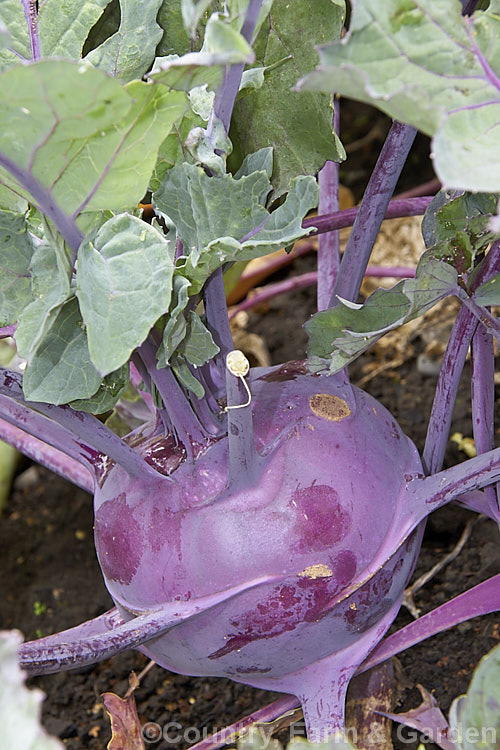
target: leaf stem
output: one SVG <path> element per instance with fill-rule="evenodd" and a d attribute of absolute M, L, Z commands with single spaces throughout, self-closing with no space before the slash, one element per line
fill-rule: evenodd
<path fill-rule="evenodd" d="M 72 262 L 75 262 L 79 246 L 84 238 L 83 232 L 79 229 L 74 220 L 65 213 L 53 198 L 50 191 L 46 188 L 31 174 L 17 165 L 3 153 L 0 152 L 0 166 L 4 167 L 31 196 L 34 200 L 36 207 L 53 222 L 55 226 L 73 252 Z"/>
<path fill-rule="evenodd" d="M 174 433 L 185 448 L 188 458 L 193 459 L 193 449 L 195 445 L 205 445 L 207 441 L 207 434 L 201 426 L 187 398 L 176 379 L 170 366 L 163 368 L 157 368 L 156 351 L 157 347 L 152 339 L 148 338 L 138 349 L 139 355 L 148 373 L 155 385 L 162 399 L 167 414 Z"/>
<path fill-rule="evenodd" d="M 457 316 L 447 345 L 438 379 L 437 385 L 428 426 L 423 456 L 423 463 L 427 473 L 433 474 L 441 469 L 443 462 L 450 429 L 453 410 L 456 399 L 460 379 L 469 346 L 478 324 L 477 319 L 469 309 L 462 307 Z M 500 242 L 496 242 L 491 248 L 478 271 L 471 285 L 472 290 L 476 289 L 479 285 L 500 271 Z"/>
<path fill-rule="evenodd" d="M 338 230 L 318 236 L 318 257 L 317 264 L 318 272 L 317 305 L 318 311 L 326 309 L 331 298 L 340 267 L 340 238 Z M 339 166 L 337 162 L 327 161 L 319 173 L 318 178 L 320 193 L 319 205 L 318 210 L 320 214 L 332 214 L 339 211 Z M 337 98 L 334 104 L 334 113 L 333 124 L 335 133 L 339 133 L 339 99 Z"/>
<path fill-rule="evenodd" d="M 216 344 L 219 347 L 220 351 L 216 358 L 221 373 L 224 374 L 225 370 L 225 359 L 228 353 L 234 349 L 227 308 L 222 268 L 218 268 L 211 276 L 205 284 L 203 294 L 205 309 L 206 322 Z"/>
<path fill-rule="evenodd" d="M 398 179 L 417 132 L 414 127 L 394 121 L 390 130 L 367 186 L 346 247 L 329 307 L 334 307 L 337 303 L 337 295 L 348 300 L 355 301 L 357 297 L 375 240 L 379 230 Z"/>
<path fill-rule="evenodd" d="M 478 453 L 484 453 L 493 449 L 495 445 L 494 418 L 494 368 L 495 370 L 493 339 L 483 326 L 479 324 L 473 337 L 471 345 L 471 361 L 472 365 L 471 384 L 472 417 L 474 442 Z M 484 492 L 489 504 L 497 514 L 500 509 L 500 505 L 498 501 L 498 484 L 496 488 L 492 486 L 485 487 Z"/>
<path fill-rule="evenodd" d="M 41 55 L 38 30 L 38 17 L 36 0 L 22 0 L 22 3 L 26 21 L 28 27 L 30 39 L 32 55 L 32 59 L 36 61 L 40 59 Z"/>
<path fill-rule="evenodd" d="M 241 382 L 240 378 L 233 374 L 226 367 L 226 379 L 227 401 L 229 456 L 228 485 L 234 490 L 239 487 L 250 487 L 257 481 L 260 458 L 256 450 L 254 440 L 252 407 L 251 403 L 241 409 L 239 405 L 247 403 L 248 395 Z"/>
<path fill-rule="evenodd" d="M 0 418 L 0 438 L 16 448 L 20 452 L 86 491 L 90 493 L 94 492 L 94 480 L 93 473 L 82 465 L 82 462 L 55 448 L 44 441 L 40 440 L 27 432 Z"/>
<path fill-rule="evenodd" d="M 316 231 L 311 232 L 310 237 L 334 230 L 352 226 L 360 213 L 361 206 L 356 206 L 348 209 L 344 209 L 331 214 L 317 216 L 305 219 L 302 223 L 303 228 L 315 227 Z M 383 220 L 424 214 L 426 209 L 435 196 L 422 196 L 413 198 L 395 199 L 391 200 L 388 205 L 384 215 Z"/>
<path fill-rule="evenodd" d="M 74 410 L 68 405 L 60 406 L 38 402 L 27 402 L 22 392 L 22 375 L 0 367 L 0 395 L 3 405 L 2 417 L 14 424 L 77 459 L 85 459 L 97 475 L 107 456 L 113 461 L 123 467 L 128 474 L 140 478 L 154 477 L 172 481 L 161 475 L 147 463 L 128 445 L 92 415 Z M 44 429 L 40 435 L 32 430 L 32 423 L 37 430 L 37 425 Z M 65 449 L 64 445 L 68 440 L 68 434 L 71 442 L 71 449 Z M 37 412 L 48 418 L 47 422 L 41 422 Z M 15 407 L 22 410 L 17 418 L 13 409 L 15 401 Z M 9 408 L 6 404 L 7 400 L 13 405 Z"/>

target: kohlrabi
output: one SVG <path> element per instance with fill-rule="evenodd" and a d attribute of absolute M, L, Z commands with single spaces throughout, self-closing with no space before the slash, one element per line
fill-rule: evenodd
<path fill-rule="evenodd" d="M 493 118 L 500 113 L 498 62 L 490 43 L 498 23 L 498 0 L 487 10 L 462 17 L 459 0 L 377 3 L 372 0 L 353 1 L 350 31 L 342 40 L 343 2 L 227 1 L 208 17 L 205 3 L 122 3 L 119 29 L 93 28 L 102 10 L 70 1 L 64 18 L 53 0 L 39 6 L 21 0 L 6 7 L 0 55 L 0 321 L 3 336 L 14 336 L 24 373 L 0 371 L 0 437 L 95 494 L 95 548 L 115 609 L 78 627 L 20 646 L 20 662 L 31 674 L 55 671 L 93 662 L 129 648 L 138 648 L 168 669 L 191 675 L 216 675 L 299 696 L 309 729 L 326 737 L 344 729 L 344 697 L 351 675 L 456 622 L 500 608 L 498 576 L 379 644 L 396 614 L 419 553 L 425 517 L 451 500 L 500 520 L 495 484 L 500 478 L 500 451 L 493 442 L 493 341 L 500 329 L 488 306 L 499 303 L 500 242 L 492 221 L 500 182 L 494 164 Z M 309 360 L 253 370 L 231 340 L 222 274 L 232 266 L 288 246 L 312 232 L 318 233 L 318 313 L 308 322 Z M 443 361 L 423 459 L 386 409 L 348 381 L 347 365 L 387 331 L 417 317 L 449 294 L 463 302 Z M 338 162 L 345 157 L 331 103 L 332 91 L 375 102 L 399 120 L 393 124 L 358 210 L 338 212 Z M 413 277 L 374 294 L 361 306 L 356 298 L 383 217 L 424 213 L 423 233 L 427 248 Z M 446 188 L 436 196 L 389 202 L 418 127 L 435 138 L 437 170 Z M 472 411 L 478 457 L 441 472 L 457 385 L 469 345 L 472 349 Z M 354 224 L 341 264 L 333 229 Z M 150 202 L 155 217 L 150 225 L 136 207 Z M 480 118 L 480 138 L 466 142 Z M 102 421 L 109 415 L 123 438 Z M 314 44 L 323 42 L 318 70 Z"/>

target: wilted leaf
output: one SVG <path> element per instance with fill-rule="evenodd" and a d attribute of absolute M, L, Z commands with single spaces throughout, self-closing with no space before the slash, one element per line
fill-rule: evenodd
<path fill-rule="evenodd" d="M 145 746 L 142 736 L 142 730 L 137 711 L 134 694 L 132 694 L 124 700 L 112 692 L 108 692 L 101 695 L 111 723 L 112 737 L 107 746 L 107 750 L 144 750 Z"/>
<path fill-rule="evenodd" d="M 422 696 L 423 700 L 418 708 L 402 713 L 395 714 L 381 711 L 382 715 L 416 730 L 421 732 L 430 738 L 436 744 L 444 750 L 456 750 L 456 746 L 447 736 L 449 728 L 446 719 L 439 708 L 435 698 L 421 685 L 417 685 Z"/>
<path fill-rule="evenodd" d="M 77 269 L 77 294 L 88 332 L 89 348 L 92 361 L 103 376 L 112 372 L 125 363 L 133 350 L 145 340 L 150 330 L 159 317 L 168 310 L 170 304 L 174 259 L 172 246 L 159 231 L 135 217 L 123 213 L 107 221 L 99 230 L 96 236 L 85 241 L 80 248 Z"/>
<path fill-rule="evenodd" d="M 236 102 L 230 134 L 233 141 L 235 157 L 241 158 L 263 147 L 271 146 L 274 150 L 273 197 L 276 198 L 288 190 L 290 180 L 298 175 L 315 174 L 327 160 L 339 161 L 345 158 L 345 152 L 339 140 L 333 134 L 333 110 L 331 106 L 331 90 L 326 94 L 292 92 L 292 88 L 299 77 L 312 69 L 318 60 L 314 46 L 340 37 L 345 11 L 343 0 L 329 1 L 307 0 L 291 3 L 287 0 L 274 0 L 269 16 L 263 24 L 254 46 L 257 68 L 268 68 L 261 87 L 250 90 Z"/>
<path fill-rule="evenodd" d="M 412 0 L 354 0 L 349 32 L 344 40 L 324 46 L 320 51 L 320 66 L 300 82 L 300 88 L 336 93 L 373 104 L 393 118 L 413 125 L 433 138 L 432 148 L 437 174 L 444 186 L 479 191 L 492 192 L 500 189 L 500 177 L 496 165 L 500 157 L 499 123 L 500 119 L 500 57 L 496 41 L 500 34 L 500 0 L 491 0 L 488 10 L 478 11 L 471 17 L 461 16 L 462 6 L 457 0 L 421 0 L 417 3 Z"/>

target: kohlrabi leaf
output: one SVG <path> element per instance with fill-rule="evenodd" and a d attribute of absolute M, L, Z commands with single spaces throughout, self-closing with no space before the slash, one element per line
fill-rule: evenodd
<path fill-rule="evenodd" d="M 422 257 L 416 272 L 415 278 L 400 282 L 390 290 L 379 289 L 372 294 L 362 306 L 340 299 L 336 307 L 317 313 L 304 325 L 309 337 L 308 353 L 309 359 L 308 363 L 310 371 L 331 374 L 337 372 L 354 360 L 380 338 L 383 334 L 424 313 L 440 300 L 452 294 L 461 297 L 465 294 L 457 284 L 457 272 L 454 267 L 445 262 L 435 259 L 431 251 L 427 251 Z"/>
<path fill-rule="evenodd" d="M 186 336 L 177 350 L 181 353 L 191 365 L 197 366 L 201 366 L 210 360 L 219 352 L 219 348 L 213 340 L 212 335 L 203 322 L 198 314 L 193 311 L 189 311 L 187 318 L 187 329 Z"/>
<path fill-rule="evenodd" d="M 478 304 L 482 306 L 500 305 L 500 274 L 497 274 L 479 286 L 473 296 L 474 301 Z"/>
<path fill-rule="evenodd" d="M 60 308 L 56 319 L 38 347 L 31 361 L 24 372 L 23 389 L 26 399 L 32 401 L 39 401 L 56 404 L 64 404 L 77 398 L 87 399 L 94 395 L 101 384 L 101 377 L 92 363 L 90 357 L 85 326 L 82 320 L 77 299 L 72 298 Z"/>
<path fill-rule="evenodd" d="M 194 393 L 197 398 L 201 399 L 205 394 L 204 388 L 198 379 L 192 374 L 186 361 L 182 356 L 174 355 L 171 364 L 173 370 L 180 383 L 188 390 Z"/>
<path fill-rule="evenodd" d="M 177 164 L 182 163 L 189 156 L 184 147 L 185 140 L 192 129 L 198 127 L 203 127 L 205 123 L 199 116 L 194 114 L 190 108 L 181 120 L 170 134 L 165 139 L 162 143 L 158 152 L 157 161 L 150 180 L 149 187 L 152 193 L 158 189 L 167 171 Z"/>
<path fill-rule="evenodd" d="M 95 366 L 103 376 L 125 364 L 134 349 L 144 341 L 153 325 L 169 309 L 174 262 L 174 249 L 159 231 L 135 217 L 123 213 L 109 220 L 100 228 L 95 237 L 86 239 L 80 248 L 77 265 L 77 293 L 88 334 L 90 355 Z"/>
<path fill-rule="evenodd" d="M 0 75 L 0 182 L 28 196 L 43 189 L 70 215 L 76 215 L 83 211 L 122 210 L 135 206 L 144 195 L 160 144 L 186 107 L 185 95 L 136 81 L 124 87 L 117 81 L 83 63 L 60 61 L 46 61 L 27 66 L 17 66 Z"/>
<path fill-rule="evenodd" d="M 156 21 L 156 17 L 162 0 L 149 0 L 145 2 L 137 2 L 137 0 L 120 0 L 121 17 L 118 31 L 89 53 L 86 58 L 93 66 L 102 70 L 124 82 L 129 82 L 142 77 L 150 67 L 155 55 L 156 47 L 163 35 L 163 31 Z"/>
<path fill-rule="evenodd" d="M 217 14 L 213 14 L 207 23 L 204 42 L 202 48 L 199 52 L 191 52 L 181 56 L 171 55 L 157 59 L 151 72 L 148 77 L 173 89 L 188 91 L 197 86 L 206 85 L 211 89 L 217 88 L 222 81 L 225 66 L 237 63 L 244 63 L 253 62 L 254 55 L 251 47 L 243 37 Z"/>
<path fill-rule="evenodd" d="M 274 150 L 273 197 L 277 197 L 287 191 L 291 178 L 300 175 L 317 173 L 326 160 L 340 161 L 345 158 L 345 152 L 339 140 L 332 133 L 333 111 L 331 105 L 331 90 L 327 94 L 307 92 L 299 94 L 291 90 L 298 78 L 314 68 L 318 58 L 314 46 L 340 38 L 345 9 L 343 0 L 304 0 L 292 3 L 287 0 L 275 0 L 268 18 L 263 24 L 254 46 L 257 67 L 273 67 L 266 75 L 262 87 L 249 92 L 236 103 L 230 133 L 234 148 L 235 157 L 242 157 L 263 147 L 271 146 Z"/>
<path fill-rule="evenodd" d="M 457 750 L 472 750 L 479 747 L 483 750 L 495 750 L 500 732 L 500 646 L 497 646 L 483 658 L 475 671 L 467 694 L 458 698 L 454 701 L 450 710 L 450 723 L 451 735 L 457 738 Z"/>
<path fill-rule="evenodd" d="M 271 188 L 267 175 L 264 171 L 255 172 L 238 180 L 227 174 L 217 177 L 209 177 L 202 168 L 194 165 L 182 164 L 168 171 L 162 183 L 153 196 L 153 203 L 157 211 L 164 217 L 168 224 L 173 224 L 183 245 L 185 255 L 190 255 L 195 265 L 203 248 L 217 238 L 229 236 L 240 239 L 269 219 L 269 214 L 260 202 L 261 196 L 268 193 Z"/>
<path fill-rule="evenodd" d="M 256 171 L 263 171 L 266 173 L 269 180 L 271 179 L 273 170 L 273 151 L 272 147 L 265 147 L 253 153 L 247 155 L 238 170 L 234 175 L 235 179 L 247 176 Z M 262 196 L 262 201 L 265 203 L 268 191 Z"/>
<path fill-rule="evenodd" d="M 164 329 L 162 342 L 157 353 L 159 367 L 166 367 L 169 363 L 171 357 L 186 335 L 187 327 L 187 322 L 183 312 L 187 305 L 189 298 L 189 291 L 190 283 L 188 279 L 181 275 L 175 274 L 173 280 L 172 297 L 169 311 L 166 317 L 166 321 Z"/>
<path fill-rule="evenodd" d="M 211 242 L 204 248 L 195 261 L 196 253 L 192 253 L 187 259 L 185 266 L 180 270 L 192 283 L 190 294 L 198 292 L 209 277 L 216 269 L 228 262 L 245 261 L 262 256 L 291 245 L 298 239 L 307 235 L 309 230 L 302 229 L 302 221 L 306 214 L 317 205 L 319 195 L 316 180 L 312 177 L 303 176 L 292 180 L 285 202 L 277 209 L 239 240 L 230 236 L 222 237 Z M 259 200 L 259 191 L 255 189 L 254 200 Z"/>
<path fill-rule="evenodd" d="M 36 248 L 30 265 L 31 275 L 31 284 L 33 299 L 22 311 L 19 316 L 19 320 L 15 335 L 16 344 L 19 355 L 30 363 L 38 347 L 55 321 L 62 305 L 70 297 L 70 287 L 72 272 L 72 263 L 66 252 L 62 242 L 52 244 L 44 243 Z"/>
<path fill-rule="evenodd" d="M 299 83 L 299 88 L 336 93 L 373 104 L 393 118 L 413 125 L 433 138 L 433 152 L 436 172 L 445 187 L 491 192 L 500 190 L 500 175 L 496 166 L 500 158 L 500 52 L 496 42 L 500 34 L 500 0 L 491 0 L 488 10 L 478 11 L 471 17 L 461 15 L 462 5 L 456 0 L 385 0 L 354 0 L 349 32 L 345 38 L 320 48 L 320 66 Z"/>
<path fill-rule="evenodd" d="M 155 53 L 159 56 L 166 56 L 172 54 L 177 54 L 182 55 L 188 53 L 191 49 L 191 41 L 189 35 L 184 27 L 182 15 L 182 9 L 179 0 L 163 0 L 157 16 L 157 21 L 163 30 L 163 35 Z"/>
<path fill-rule="evenodd" d="M 440 191 L 429 205 L 422 220 L 422 231 L 426 247 L 434 249 L 434 255 L 442 258 L 453 265 L 459 273 L 467 273 L 472 269 L 477 251 L 489 244 L 497 236 L 489 228 L 490 221 L 496 210 L 497 196 L 490 194 L 476 194 L 466 193 L 458 195 L 452 191 Z"/>
<path fill-rule="evenodd" d="M 40 40 L 41 56 L 46 57 L 51 56 L 69 58 L 77 61 L 81 56 L 82 49 L 90 31 L 101 15 L 109 0 L 45 0 L 39 3 L 38 26 L 38 35 Z"/>
<path fill-rule="evenodd" d="M 41 705 L 44 698 L 44 693 L 36 688 L 29 690 L 25 687 L 25 673 L 21 669 L 18 663 L 18 649 L 23 640 L 21 633 L 17 631 L 0 631 L 0 682 L 2 686 L 2 700 L 0 704 L 0 737 L 3 748 L 22 748 L 22 750 L 63 750 L 63 744 L 53 737 L 49 737 L 41 725 Z"/>
<path fill-rule="evenodd" d="M 153 196 L 153 202 L 157 210 L 165 219 L 168 225 L 175 227 L 187 258 L 186 264 L 179 271 L 193 282 L 190 294 L 196 293 L 212 272 L 228 261 L 247 260 L 266 254 L 292 243 L 308 233 L 302 227 L 302 219 L 318 202 L 318 187 L 313 177 L 301 177 L 292 182 L 289 193 L 284 203 L 271 214 L 264 208 L 263 202 L 271 187 L 266 171 L 253 172 L 237 179 L 228 174 L 217 177 L 210 177 L 198 166 L 183 164 L 168 171 L 160 187 Z"/>
<path fill-rule="evenodd" d="M 3 71 L 15 64 L 32 59 L 32 52 L 29 32 L 29 28 L 22 3 L 17 0 L 3 0 L 0 4 L 0 16 L 2 21 L 6 24 L 8 35 L 8 40 L 7 45 L 0 46 L 0 71 Z"/>
<path fill-rule="evenodd" d="M 10 325 L 16 322 L 21 311 L 32 299 L 30 274 L 29 267 L 34 250 L 32 238 L 28 233 L 24 214 L 15 213 L 8 211 L 0 211 L 0 327 Z"/>
<path fill-rule="evenodd" d="M 211 4 L 212 0 L 181 0 L 180 3 L 181 7 L 182 19 L 185 30 L 191 39 L 195 40 L 197 28 L 205 12 Z"/>
<path fill-rule="evenodd" d="M 226 172 L 226 158 L 232 149 L 232 145 L 227 135 L 223 124 L 219 119 L 214 117 L 212 131 L 210 136 L 207 129 L 200 127 L 192 129 L 188 135 L 184 145 L 194 161 L 202 165 L 214 176 L 223 176 Z"/>
<path fill-rule="evenodd" d="M 127 363 L 119 369 L 105 376 L 97 392 L 90 399 L 82 399 L 71 401 L 69 405 L 76 410 L 99 414 L 112 410 L 126 389 L 129 383 L 129 364 Z"/>

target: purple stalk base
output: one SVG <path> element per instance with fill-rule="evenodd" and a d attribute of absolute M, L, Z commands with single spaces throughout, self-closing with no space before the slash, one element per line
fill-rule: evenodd
<path fill-rule="evenodd" d="M 227 354 L 234 349 L 234 345 L 229 323 L 222 269 L 220 268 L 212 274 L 212 275 L 205 285 L 203 293 L 205 308 L 206 322 L 216 344 L 219 347 L 220 351 L 216 358 L 222 376 L 225 377 L 225 362 Z"/>
<path fill-rule="evenodd" d="M 445 352 L 439 376 L 428 426 L 423 456 L 423 463 L 427 473 L 431 474 L 441 469 L 443 461 L 450 429 L 452 414 L 458 390 L 459 382 L 469 346 L 478 323 L 477 319 L 469 309 L 462 307 L 455 321 Z M 471 285 L 472 292 L 481 284 L 500 271 L 500 243 L 496 242 L 491 248 Z"/>
<path fill-rule="evenodd" d="M 76 258 L 78 249 L 84 237 L 83 232 L 79 229 L 74 220 L 65 213 L 56 202 L 48 189 L 43 186 L 31 173 L 21 168 L 3 153 L 0 153 L 0 166 L 4 167 L 31 196 L 37 208 L 48 218 L 52 221 L 73 252 L 73 265 Z"/>
<path fill-rule="evenodd" d="M 141 388 L 141 384 L 144 380 L 136 366 L 131 362 L 130 365 L 130 379 L 131 383 L 141 397 L 151 413 L 156 415 L 156 410 L 154 406 L 153 401 L 151 394 L 147 392 Z"/>
<path fill-rule="evenodd" d="M 156 347 L 152 340 L 146 340 L 139 348 L 139 354 L 162 399 L 171 424 L 175 433 L 184 447 L 189 458 L 193 458 L 193 445 L 205 445 L 207 441 L 207 435 L 199 423 L 186 397 L 178 383 L 170 367 L 162 368 L 157 368 Z"/>
<path fill-rule="evenodd" d="M 397 194 L 397 199 L 405 199 L 412 198 L 420 196 L 424 196 L 436 193 L 441 189 L 441 183 L 439 179 L 435 178 L 408 190 L 402 192 Z"/>
<path fill-rule="evenodd" d="M 394 121 L 373 171 L 364 195 L 345 250 L 334 292 L 330 301 L 330 308 L 337 304 L 336 295 L 348 300 L 355 301 L 358 294 L 373 246 L 401 171 L 416 135 L 417 129 Z"/>
<path fill-rule="evenodd" d="M 486 331 L 483 326 L 479 325 L 472 339 L 471 352 L 472 368 L 471 385 L 472 416 L 474 440 L 478 454 L 482 454 L 494 449 L 495 443 L 494 426 L 495 422 L 494 417 L 494 356 L 493 339 Z M 500 518 L 500 509 L 498 501 L 498 484 L 496 488 L 490 485 L 483 490 L 492 511 Z"/>
<path fill-rule="evenodd" d="M 0 418 L 0 438 L 11 445 L 34 461 L 44 466 L 89 493 L 94 493 L 94 475 L 75 459 L 49 445 L 43 441 L 38 439 Z"/>
<path fill-rule="evenodd" d="M 108 658 L 131 648 L 135 648 L 149 640 L 155 638 L 183 621 L 256 587 L 278 581 L 278 576 L 267 576 L 258 578 L 210 595 L 184 602 L 170 602 L 154 610 L 140 615 L 126 622 L 113 610 L 101 616 L 66 631 L 33 641 L 22 644 L 19 650 L 20 666 L 31 675 L 36 675 L 68 670 Z"/>
<path fill-rule="evenodd" d="M 15 425 L 32 433 L 31 424 L 44 426 L 44 434 L 33 433 L 35 437 L 41 438 L 50 444 L 75 458 L 84 457 L 97 473 L 102 469 L 107 457 L 124 468 L 130 476 L 146 479 L 152 477 L 170 482 L 169 478 L 161 475 L 122 440 L 92 415 L 74 410 L 69 407 L 36 402 L 27 402 L 22 392 L 22 375 L 0 367 L 0 395 L 3 406 L 0 416 Z M 65 449 L 62 435 L 70 435 L 70 449 Z M 22 407 L 17 418 L 13 411 L 14 403 Z M 36 412 L 50 419 L 41 423 Z M 7 408 L 7 400 L 12 404 Z M 73 453 L 75 446 L 77 454 Z"/>
<path fill-rule="evenodd" d="M 358 206 L 336 212 L 330 215 L 320 215 L 305 219 L 302 223 L 303 228 L 315 227 L 316 231 L 311 232 L 310 237 L 337 229 L 348 227 L 354 224 L 362 208 L 362 204 Z M 422 215 L 435 196 L 428 196 L 400 199 L 394 199 L 389 202 L 382 218 L 385 220 L 410 216 Z"/>
<path fill-rule="evenodd" d="M 229 460 L 228 464 L 229 486 L 233 492 L 251 487 L 257 483 L 261 473 L 259 458 L 255 446 L 253 426 L 252 407 L 251 403 L 241 408 L 232 408 L 246 403 L 249 397 L 239 378 L 226 369 L 227 412 L 228 426 Z"/>

